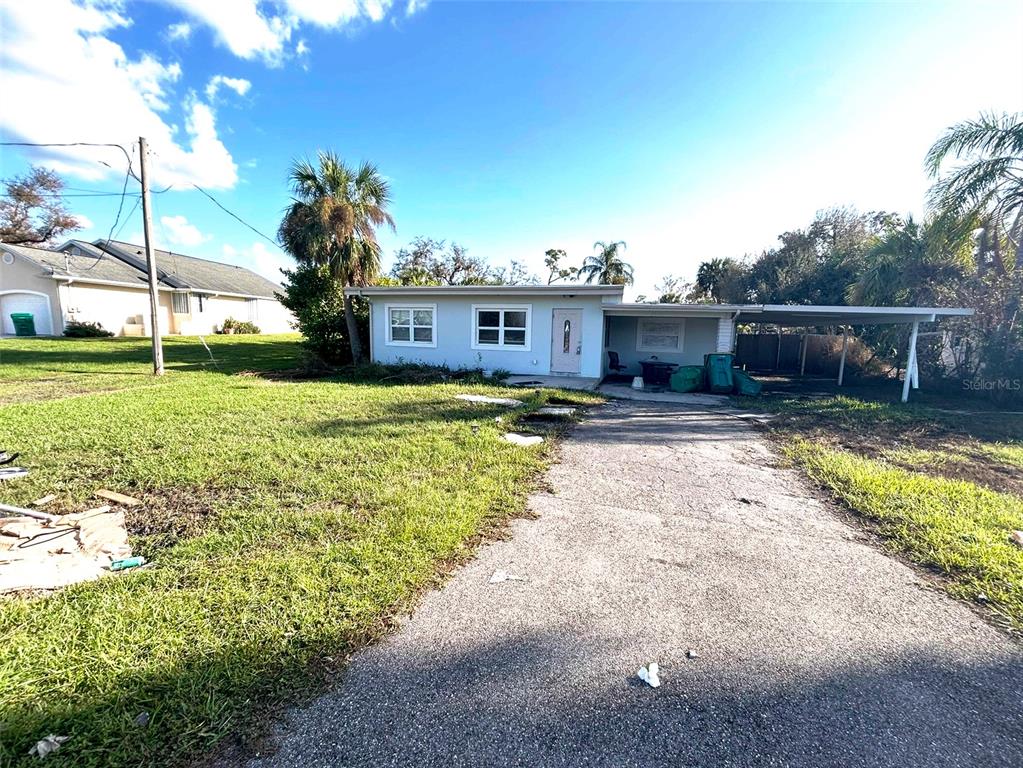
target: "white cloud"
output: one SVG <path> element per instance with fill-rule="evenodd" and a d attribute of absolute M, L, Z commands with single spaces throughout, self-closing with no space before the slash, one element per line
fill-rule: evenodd
<path fill-rule="evenodd" d="M 84 230 L 91 230 L 95 228 L 94 222 L 89 218 L 83 214 L 74 214 L 74 217 L 77 221 L 80 228 Z"/>
<path fill-rule="evenodd" d="M 406 15 L 411 16 L 426 8 L 429 4 L 429 0 L 408 0 L 406 7 Z"/>
<path fill-rule="evenodd" d="M 154 184 L 184 184 L 192 182 L 211 188 L 229 188 L 237 182 L 237 166 L 218 136 L 213 109 L 193 97 L 180 104 L 185 130 L 165 119 L 173 103 L 171 88 L 182 75 L 178 63 L 166 65 L 149 54 L 133 60 L 105 34 L 131 24 L 112 3 L 95 2 L 81 7 L 70 0 L 36 0 L 26 3 L 0 4 L 0 28 L 4 29 L 4 42 L 0 54 L 5 103 L 34 104 L 34 109 L 0 109 L 0 128 L 14 139 L 36 142 L 79 142 L 117 143 L 130 148 L 140 135 L 146 136 L 153 154 L 151 168 Z M 99 179 L 111 174 L 104 162 L 120 174 L 126 161 L 116 148 L 75 148 L 46 150 L 45 161 L 57 170 L 87 179 Z"/>
<path fill-rule="evenodd" d="M 168 26 L 166 33 L 167 39 L 172 41 L 179 40 L 187 40 L 191 35 L 193 31 L 192 25 L 187 22 L 180 22 Z"/>
<path fill-rule="evenodd" d="M 197 227 L 189 222 L 185 216 L 181 215 L 174 216 L 162 216 L 160 222 L 169 244 L 185 247 L 195 247 L 210 239 L 211 236 L 203 234 Z"/>
<path fill-rule="evenodd" d="M 172 6 L 185 14 L 191 19 L 208 27 L 219 42 L 240 58 L 247 59 L 261 58 L 270 65 L 280 65 L 286 56 L 286 47 L 295 31 L 305 24 L 328 29 L 336 29 L 364 18 L 372 22 L 378 22 L 384 19 L 394 0 L 278 0 L 262 3 L 256 0 L 164 0 L 165 4 Z M 308 50 L 308 46 L 300 40 L 296 52 L 300 55 Z"/>
<path fill-rule="evenodd" d="M 232 90 L 240 96 L 245 96 L 251 88 L 251 82 L 245 79 L 239 78 L 234 78 L 218 74 L 211 78 L 206 87 L 205 92 L 208 99 L 212 101 L 215 97 L 220 87 L 222 86 Z"/>
<path fill-rule="evenodd" d="M 290 269 L 295 267 L 295 261 L 278 249 L 269 247 L 262 242 L 258 241 L 249 246 L 239 249 L 226 243 L 222 248 L 223 261 L 248 268 L 275 282 L 279 283 L 282 279 L 280 269 Z"/>

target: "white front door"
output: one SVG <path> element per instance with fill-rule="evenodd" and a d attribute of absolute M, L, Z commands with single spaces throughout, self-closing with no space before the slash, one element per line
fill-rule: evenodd
<path fill-rule="evenodd" d="M 576 374 L 580 373 L 581 363 L 582 337 L 581 333 L 582 309 L 553 309 L 551 373 Z"/>

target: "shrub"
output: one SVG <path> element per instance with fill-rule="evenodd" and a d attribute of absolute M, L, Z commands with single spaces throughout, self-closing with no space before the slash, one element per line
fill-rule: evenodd
<path fill-rule="evenodd" d="M 65 337 L 84 338 L 92 338 L 111 337 L 115 334 L 104 329 L 100 323 L 96 322 L 71 321 L 66 324 L 63 334 Z"/>
<path fill-rule="evenodd" d="M 281 303 L 294 314 L 298 329 L 305 338 L 304 344 L 307 349 L 326 363 L 333 365 L 352 363 L 352 356 L 344 313 L 342 284 L 331 275 L 328 267 L 311 265 L 285 271 L 284 293 L 277 295 Z M 369 315 L 368 302 L 357 297 L 354 302 L 357 323 L 365 348 L 369 347 Z"/>
<path fill-rule="evenodd" d="M 384 383 L 411 384 L 426 384 L 452 381 L 468 384 L 492 384 L 502 381 L 510 375 L 506 370 L 493 370 L 488 377 L 482 368 L 462 368 L 452 369 L 446 366 L 402 361 L 394 364 L 371 363 L 352 369 L 351 379 Z"/>
<path fill-rule="evenodd" d="M 247 321 L 241 321 L 228 317 L 223 323 L 219 331 L 222 334 L 228 333 L 241 334 L 259 334 L 260 330 L 255 324 Z"/>

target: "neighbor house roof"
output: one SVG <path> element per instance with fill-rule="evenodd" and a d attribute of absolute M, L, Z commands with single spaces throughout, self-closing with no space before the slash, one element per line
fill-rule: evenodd
<path fill-rule="evenodd" d="M 80 279 L 145 287 L 146 283 L 146 275 L 120 260 L 83 241 L 70 241 L 64 245 L 66 252 L 42 248 L 4 244 L 0 244 L 1 248 L 36 265 L 45 272 L 59 278 Z"/>
<path fill-rule="evenodd" d="M 178 288 L 201 292 L 272 298 L 281 290 L 281 286 L 243 267 L 198 258 L 156 248 L 155 253 L 161 281 Z M 98 240 L 93 243 L 120 259 L 139 268 L 145 273 L 146 267 L 144 246 L 116 240 L 107 241 Z"/>

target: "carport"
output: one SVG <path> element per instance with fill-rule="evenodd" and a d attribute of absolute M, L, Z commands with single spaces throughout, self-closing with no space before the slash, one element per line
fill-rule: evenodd
<path fill-rule="evenodd" d="M 787 327 L 833 326 L 842 328 L 843 341 L 837 381 L 840 387 L 843 382 L 849 327 L 854 326 L 894 324 L 911 325 L 911 331 L 906 354 L 905 375 L 901 400 L 907 402 L 910 389 L 919 389 L 919 376 L 917 362 L 917 342 L 921 323 L 934 322 L 942 317 L 969 317 L 975 313 L 972 309 L 956 308 L 836 306 L 815 305 L 750 305 L 737 308 L 736 323 L 756 323 Z M 806 347 L 805 342 L 802 349 L 803 366 L 805 366 Z"/>

